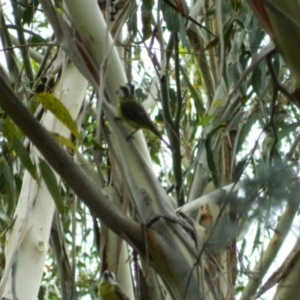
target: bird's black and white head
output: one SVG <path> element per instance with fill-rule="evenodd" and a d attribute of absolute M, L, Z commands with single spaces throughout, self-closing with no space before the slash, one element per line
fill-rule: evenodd
<path fill-rule="evenodd" d="M 120 86 L 119 90 L 116 92 L 118 93 L 120 97 L 124 98 L 125 97 L 133 97 L 134 95 L 134 90 L 135 88 L 133 84 L 127 83 L 126 85 L 122 86 Z"/>
<path fill-rule="evenodd" d="M 102 274 L 100 283 L 107 282 L 109 282 L 111 284 L 116 284 L 115 276 L 114 273 L 107 270 L 105 270 Z"/>
<path fill-rule="evenodd" d="M 105 300 L 130 300 L 127 296 L 123 291 L 121 287 L 119 286 L 115 280 L 115 278 L 114 273 L 111 272 L 107 270 L 106 270 L 102 273 L 99 288 L 99 295 L 100 299 Z"/>

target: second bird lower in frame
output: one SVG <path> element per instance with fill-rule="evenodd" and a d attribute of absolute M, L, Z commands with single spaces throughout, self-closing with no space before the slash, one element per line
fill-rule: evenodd
<path fill-rule="evenodd" d="M 105 271 L 104 271 L 101 277 L 99 288 L 99 296 L 100 300 L 130 300 L 125 294 L 117 283 L 115 279 L 115 277 L 113 273 L 107 270 Z"/>

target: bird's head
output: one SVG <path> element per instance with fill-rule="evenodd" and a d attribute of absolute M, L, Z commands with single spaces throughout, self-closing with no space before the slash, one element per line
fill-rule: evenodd
<path fill-rule="evenodd" d="M 131 97 L 134 96 L 134 87 L 135 89 L 134 85 L 127 83 L 129 84 L 123 85 L 125 86 L 120 86 L 119 90 L 117 92 L 121 98 L 127 97 Z"/>
<path fill-rule="evenodd" d="M 101 278 L 100 284 L 105 282 L 109 282 L 111 284 L 116 284 L 115 276 L 114 273 L 107 270 L 105 270 L 102 275 Z"/>

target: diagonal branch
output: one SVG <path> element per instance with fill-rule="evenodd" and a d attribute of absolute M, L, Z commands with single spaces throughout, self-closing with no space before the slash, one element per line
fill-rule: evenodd
<path fill-rule="evenodd" d="M 134 222 L 124 216 L 117 210 L 113 206 L 106 198 L 93 182 L 78 168 L 71 158 L 31 114 L 14 93 L 0 73 L 0 106 L 10 117 L 16 124 L 28 137 L 46 159 L 51 166 L 74 191 L 83 202 L 110 228 L 119 236 L 144 253 L 144 240 L 142 232 L 139 226 Z"/>

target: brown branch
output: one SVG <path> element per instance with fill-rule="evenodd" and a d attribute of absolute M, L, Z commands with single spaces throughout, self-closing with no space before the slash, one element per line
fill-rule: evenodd
<path fill-rule="evenodd" d="M 89 208 L 98 217 L 112 230 L 119 236 L 128 242 L 138 250 L 145 254 L 144 237 L 142 231 L 139 225 L 122 215 L 102 193 L 100 189 L 85 175 L 73 161 L 71 157 L 64 150 L 30 113 L 27 108 L 23 105 L 4 79 L 2 74 L 0 74 L 0 106 L 33 143 L 51 166 L 72 189 L 78 196 Z"/>

